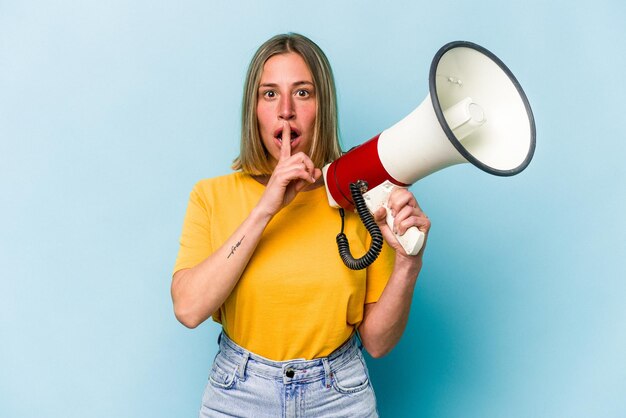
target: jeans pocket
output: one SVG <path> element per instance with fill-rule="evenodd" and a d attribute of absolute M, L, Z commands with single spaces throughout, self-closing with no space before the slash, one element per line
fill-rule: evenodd
<path fill-rule="evenodd" d="M 334 389 L 344 394 L 351 394 L 359 392 L 369 387 L 370 383 L 366 367 L 364 362 L 359 353 L 350 360 L 350 361 L 337 370 L 332 370 L 333 378 L 332 380 Z"/>
<path fill-rule="evenodd" d="M 236 380 L 237 367 L 233 367 L 232 370 L 225 369 L 220 366 L 217 362 L 214 362 L 209 377 L 209 382 L 215 387 L 223 389 L 229 389 L 233 387 Z"/>

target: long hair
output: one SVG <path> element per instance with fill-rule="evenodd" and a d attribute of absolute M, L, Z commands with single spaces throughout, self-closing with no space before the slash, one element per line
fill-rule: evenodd
<path fill-rule="evenodd" d="M 232 168 L 253 175 L 260 175 L 271 174 L 272 170 L 268 157 L 268 153 L 261 139 L 258 126 L 257 113 L 258 90 L 263 69 L 267 60 L 273 56 L 292 52 L 301 55 L 311 72 L 316 91 L 317 105 L 313 137 L 309 156 L 316 167 L 320 167 L 338 158 L 341 154 L 338 132 L 338 117 L 336 93 L 335 85 L 331 67 L 325 54 L 314 42 L 302 35 L 294 33 L 276 35 L 259 47 L 249 65 L 244 87 L 242 107 L 240 155 L 233 161 Z"/>

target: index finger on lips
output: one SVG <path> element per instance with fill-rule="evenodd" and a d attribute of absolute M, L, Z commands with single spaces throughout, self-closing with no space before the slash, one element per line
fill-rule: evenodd
<path fill-rule="evenodd" d="M 280 156 L 283 160 L 291 156 L 291 130 L 288 122 L 285 121 L 283 124 L 282 139 L 281 141 Z"/>

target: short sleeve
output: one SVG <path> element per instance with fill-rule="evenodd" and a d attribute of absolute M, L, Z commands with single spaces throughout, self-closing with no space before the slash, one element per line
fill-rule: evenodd
<path fill-rule="evenodd" d="M 189 201 L 184 220 L 180 240 L 180 246 L 174 269 L 174 273 L 179 270 L 194 267 L 205 259 L 212 253 L 210 223 L 210 208 L 207 202 L 206 197 L 199 184 L 196 184 L 190 195 Z"/>
<path fill-rule="evenodd" d="M 395 252 L 385 241 L 381 252 L 375 262 L 367 268 L 365 303 L 373 303 L 378 301 L 386 285 L 393 270 L 395 261 Z"/>

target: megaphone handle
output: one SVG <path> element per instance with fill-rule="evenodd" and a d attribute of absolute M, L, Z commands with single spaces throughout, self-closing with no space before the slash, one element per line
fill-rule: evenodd
<path fill-rule="evenodd" d="M 391 213 L 391 211 L 387 206 L 389 196 L 395 187 L 399 187 L 387 180 L 379 185 L 369 190 L 363 194 L 364 199 L 369 210 L 373 213 L 381 207 L 385 208 L 387 212 L 386 221 L 391 230 L 393 231 L 394 218 Z M 416 227 L 410 227 L 403 235 L 395 234 L 396 238 L 402 246 L 405 251 L 408 255 L 416 255 L 421 249 L 424 243 L 425 238 L 425 234 Z"/>
<path fill-rule="evenodd" d="M 424 244 L 425 234 L 416 227 L 410 227 L 403 235 L 395 234 L 396 238 L 403 248 L 408 255 L 414 255 L 418 254 Z M 384 206 L 387 212 L 386 221 L 391 230 L 393 230 L 394 218 L 391 213 L 391 211 L 385 204 Z"/>

